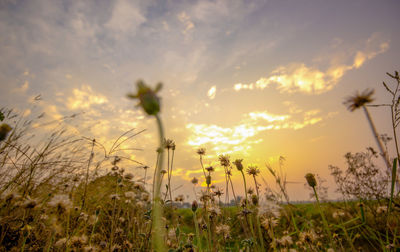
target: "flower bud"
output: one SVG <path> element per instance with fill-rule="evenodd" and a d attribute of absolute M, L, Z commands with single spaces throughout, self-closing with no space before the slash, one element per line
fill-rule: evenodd
<path fill-rule="evenodd" d="M 8 124 L 4 123 L 0 125 L 0 141 L 1 141 L 5 140 L 8 134 L 12 129 Z"/>
<path fill-rule="evenodd" d="M 240 171 L 244 170 L 243 169 L 243 167 L 242 163 L 243 159 L 237 159 L 233 162 L 236 166 L 236 168 Z"/>
<path fill-rule="evenodd" d="M 309 186 L 311 187 L 315 187 L 317 184 L 314 174 L 310 173 L 307 173 L 305 176 L 306 179 Z"/>
<path fill-rule="evenodd" d="M 206 184 L 209 185 L 211 184 L 211 176 L 209 175 L 207 176 L 206 177 Z"/>
<path fill-rule="evenodd" d="M 192 211 L 195 212 L 196 212 L 198 208 L 198 204 L 196 200 L 195 199 L 192 203 Z"/>

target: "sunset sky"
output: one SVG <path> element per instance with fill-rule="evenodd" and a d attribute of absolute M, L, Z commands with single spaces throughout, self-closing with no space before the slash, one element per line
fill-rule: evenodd
<path fill-rule="evenodd" d="M 127 148 L 139 148 L 143 150 L 121 153 L 153 168 L 158 144 L 155 120 L 146 116 L 125 94 L 136 91 L 135 82 L 140 78 L 152 86 L 161 81 L 162 115 L 167 137 L 176 141 L 173 183 L 178 189 L 173 193 L 193 196 L 190 180 L 194 176 L 204 181 L 196 149 L 206 147 L 205 165 L 215 165 L 217 170 L 213 178 L 215 184 L 224 188 L 224 173 L 218 162 L 218 154 L 229 154 L 232 160 L 243 157 L 245 166 L 251 164 L 259 166 L 263 178 L 272 185 L 273 181 L 266 168 L 266 163 L 277 169 L 279 156 L 284 156 L 286 160 L 283 167 L 289 181 L 298 183 L 287 184 L 291 200 L 308 199 L 304 176 L 308 172 L 316 173 L 326 180 L 330 195 L 333 199 L 335 187 L 328 168 L 330 164 L 344 167 L 344 153 L 362 151 L 369 146 L 377 147 L 362 111 L 349 112 L 343 104 L 345 97 L 368 88 L 375 88 L 375 103 L 389 102 L 390 97 L 381 82 L 394 83 L 385 73 L 400 70 L 399 1 L 370 1 L 364 0 L 342 1 L 297 0 L 245 1 L 107 1 L 36 1 L 0 0 L 0 107 L 14 108 L 29 118 L 46 113 L 33 130 L 49 132 L 60 124 L 51 122 L 75 114 L 79 116 L 61 122 L 76 136 L 93 138 L 109 147 L 116 138 L 129 129 L 147 130 L 126 143 Z M 370 108 L 379 132 L 391 135 L 389 109 L 382 108 Z M 242 183 L 238 171 L 233 170 L 233 183 L 241 193 Z M 127 164 L 126 169 L 133 172 L 138 179 L 144 172 L 134 164 Z M 32 101 L 40 93 L 41 101 Z"/>

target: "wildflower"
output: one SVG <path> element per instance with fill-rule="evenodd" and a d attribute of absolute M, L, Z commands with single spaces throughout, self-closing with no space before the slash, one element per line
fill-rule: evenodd
<path fill-rule="evenodd" d="M 379 214 L 386 213 L 388 208 L 386 207 L 388 206 L 379 206 L 377 209 L 377 213 Z"/>
<path fill-rule="evenodd" d="M 126 180 L 130 180 L 133 179 L 134 175 L 132 173 L 128 173 L 124 175 L 124 177 Z"/>
<path fill-rule="evenodd" d="M 198 179 L 195 177 L 193 177 L 193 179 L 191 181 L 192 184 L 196 185 L 198 183 Z"/>
<path fill-rule="evenodd" d="M 37 204 L 36 200 L 28 198 L 23 204 L 22 207 L 27 208 L 25 209 L 30 209 L 34 208 Z"/>
<path fill-rule="evenodd" d="M 184 196 L 182 195 L 177 195 L 179 196 L 175 197 L 175 201 L 178 202 L 183 202 L 184 200 Z"/>
<path fill-rule="evenodd" d="M 306 179 L 309 186 L 311 187 L 315 187 L 317 184 L 315 177 L 315 175 L 311 173 L 307 173 L 305 176 Z"/>
<path fill-rule="evenodd" d="M 125 197 L 127 198 L 134 199 L 136 194 L 134 194 L 136 193 L 132 191 L 128 191 L 126 192 L 125 193 Z"/>
<path fill-rule="evenodd" d="M 221 166 L 228 167 L 230 164 L 229 155 L 221 155 L 220 154 L 219 159 Z"/>
<path fill-rule="evenodd" d="M 230 234 L 230 227 L 228 225 L 224 224 L 221 224 L 215 227 L 217 228 L 215 229 L 217 234 L 222 235 L 225 239 L 229 238 Z"/>
<path fill-rule="evenodd" d="M 211 166 L 205 168 L 210 174 L 210 172 L 214 172 L 216 170 Z"/>
<path fill-rule="evenodd" d="M 311 231 L 300 232 L 299 238 L 300 240 L 301 241 L 305 243 L 311 243 L 315 241 L 318 237 L 313 230 L 309 230 Z"/>
<path fill-rule="evenodd" d="M 196 200 L 195 199 L 192 203 L 192 211 L 195 212 L 196 212 L 196 211 L 198 208 L 198 204 Z"/>
<path fill-rule="evenodd" d="M 259 215 L 261 216 L 265 215 L 266 216 L 271 216 L 279 219 L 280 217 L 280 211 L 281 207 L 273 202 L 271 201 L 261 201 L 260 205 L 259 206 Z"/>
<path fill-rule="evenodd" d="M 291 236 L 287 235 L 285 236 L 284 236 L 277 240 L 278 243 L 284 246 L 290 246 L 292 243 L 293 245 L 293 241 Z"/>
<path fill-rule="evenodd" d="M 221 215 L 221 209 L 219 207 L 215 206 L 211 206 L 209 209 L 210 214 L 216 216 Z"/>
<path fill-rule="evenodd" d="M 120 200 L 120 198 L 118 194 L 111 194 L 110 197 L 112 200 Z"/>
<path fill-rule="evenodd" d="M 251 200 L 253 204 L 253 205 L 257 205 L 258 203 L 258 196 L 254 194 L 252 195 L 251 196 Z"/>
<path fill-rule="evenodd" d="M 85 246 L 83 249 L 84 252 L 94 252 L 99 250 L 95 247 L 93 246 Z"/>
<path fill-rule="evenodd" d="M 249 195 L 255 194 L 254 193 L 254 189 L 253 188 L 249 188 L 247 192 Z"/>
<path fill-rule="evenodd" d="M 128 98 L 135 99 L 139 99 L 139 104 L 136 106 L 141 106 L 148 115 L 157 115 L 160 110 L 160 99 L 157 95 L 157 91 L 158 92 L 161 90 L 162 84 L 160 83 L 157 84 L 155 89 L 154 90 L 149 87 L 141 80 L 140 80 L 136 82 L 137 88 L 137 94 L 128 94 Z"/>
<path fill-rule="evenodd" d="M 207 191 L 201 191 L 200 201 L 205 202 L 209 200 L 210 200 L 210 196 Z"/>
<path fill-rule="evenodd" d="M 223 190 L 219 188 L 217 188 L 214 192 L 215 196 L 220 197 L 223 195 Z"/>
<path fill-rule="evenodd" d="M 243 166 L 242 163 L 243 159 L 237 159 L 233 162 L 238 170 L 241 171 L 243 170 Z"/>
<path fill-rule="evenodd" d="M 247 170 L 247 174 L 253 176 L 257 176 L 260 172 L 260 171 L 257 166 L 253 165 L 249 166 Z"/>
<path fill-rule="evenodd" d="M 71 237 L 69 242 L 70 242 L 71 247 L 76 248 L 82 248 L 85 243 L 86 245 L 87 239 L 88 238 L 84 235 L 82 236 L 75 236 Z"/>
<path fill-rule="evenodd" d="M 278 225 L 279 221 L 278 219 L 271 217 L 273 218 L 265 218 L 261 223 L 262 226 L 267 230 Z"/>
<path fill-rule="evenodd" d="M 150 198 L 149 194 L 145 192 L 144 191 L 141 195 L 141 200 L 145 202 L 148 202 Z"/>
<path fill-rule="evenodd" d="M 353 111 L 359 108 L 364 106 L 365 104 L 370 103 L 374 100 L 373 99 L 371 96 L 372 96 L 374 92 L 373 88 L 372 90 L 366 89 L 360 94 L 359 95 L 358 90 L 355 95 L 347 98 L 344 102 L 345 106 L 346 104 L 348 108 L 350 111 Z"/>
<path fill-rule="evenodd" d="M 170 228 L 172 229 L 169 229 L 168 233 L 168 237 L 172 239 L 175 239 L 176 237 L 176 229 L 174 228 Z"/>
<path fill-rule="evenodd" d="M 134 189 L 140 191 L 144 191 L 145 190 L 143 185 L 141 184 L 135 184 L 133 187 Z"/>
<path fill-rule="evenodd" d="M 169 150 L 170 149 L 175 150 L 175 142 L 173 140 L 169 139 L 164 139 L 164 148 Z"/>
<path fill-rule="evenodd" d="M 337 219 L 344 216 L 345 214 L 345 212 L 341 211 L 335 211 L 334 213 L 333 211 L 332 217 L 335 219 Z"/>
<path fill-rule="evenodd" d="M 204 148 L 199 148 L 196 153 L 201 156 L 204 155 L 205 155 L 206 151 L 206 149 Z"/>
<path fill-rule="evenodd" d="M 67 242 L 67 238 L 62 238 L 60 239 L 56 242 L 54 243 L 54 247 L 59 249 L 65 247 L 65 246 Z"/>
<path fill-rule="evenodd" d="M 57 208 L 57 210 L 60 214 L 72 208 L 73 206 L 72 202 L 71 201 L 68 196 L 69 195 L 57 194 L 59 195 L 55 195 L 49 202 L 48 205 L 51 207 Z"/>

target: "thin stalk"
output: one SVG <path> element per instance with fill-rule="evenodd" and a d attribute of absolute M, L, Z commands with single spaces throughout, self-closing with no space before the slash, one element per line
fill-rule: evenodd
<path fill-rule="evenodd" d="M 395 120 L 394 116 L 393 105 L 391 107 L 391 112 L 392 126 L 394 138 L 396 151 L 397 155 L 397 161 L 400 161 L 400 156 L 398 144 L 396 129 Z M 400 185 L 399 181 L 397 177 L 397 175 L 395 175 L 395 179 L 396 183 L 397 191 L 400 192 Z M 396 91 L 397 93 L 397 88 Z"/>
<path fill-rule="evenodd" d="M 92 144 L 92 146 L 90 156 L 88 162 L 86 173 L 85 182 L 83 198 L 82 200 L 81 211 L 82 213 L 83 207 L 84 209 L 87 193 L 87 188 L 89 176 L 89 172 L 90 166 L 92 162 L 94 155 L 94 151 L 93 153 L 95 143 L 95 139 L 93 139 Z"/>
<path fill-rule="evenodd" d="M 329 228 L 328 223 L 323 212 L 322 211 L 320 204 L 319 198 L 315 188 L 315 186 L 311 187 L 313 188 L 314 194 L 316 198 L 318 209 L 320 213 L 323 223 L 324 226 L 328 234 L 330 241 L 332 247 L 333 245 L 331 232 Z"/>
<path fill-rule="evenodd" d="M 389 159 L 381 141 L 378 134 L 375 126 L 373 122 L 370 114 L 366 106 L 363 106 L 363 110 L 366 116 L 373 134 L 379 149 L 389 172 L 391 171 L 391 165 Z"/>
<path fill-rule="evenodd" d="M 156 113 L 155 117 L 156 117 L 159 134 L 159 142 L 161 150 L 160 151 L 160 156 L 157 168 L 156 168 L 154 180 L 154 193 L 153 204 L 152 225 L 152 229 L 153 233 L 152 238 L 153 247 L 155 251 L 166 251 L 163 238 L 165 231 L 162 224 L 162 215 L 161 196 L 160 194 L 162 178 L 161 177 L 161 170 L 163 165 L 163 161 L 164 155 L 162 147 L 164 137 L 164 133 L 161 118 Z"/>
<path fill-rule="evenodd" d="M 245 194 L 245 198 L 246 202 L 245 204 L 247 208 L 248 201 L 247 190 L 247 186 L 244 172 L 241 169 L 240 171 L 241 173 L 243 178 L 244 184 Z M 246 216 L 247 217 L 249 224 L 251 233 L 254 239 L 255 241 L 256 239 L 256 238 L 253 227 L 252 218 L 249 218 L 247 214 Z"/>
<path fill-rule="evenodd" d="M 200 234 L 199 229 L 196 213 L 196 211 L 194 211 L 193 214 L 193 218 L 195 227 L 196 235 L 196 239 L 197 247 L 200 252 L 202 251 L 202 247 Z"/>

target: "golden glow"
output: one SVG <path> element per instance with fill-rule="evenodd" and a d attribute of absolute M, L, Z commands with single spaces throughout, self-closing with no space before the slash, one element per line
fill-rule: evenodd
<path fill-rule="evenodd" d="M 95 93 L 90 86 L 86 85 L 82 85 L 81 89 L 73 89 L 73 96 L 72 96 L 67 99 L 67 105 L 69 109 L 88 109 L 91 105 L 96 104 L 103 104 L 108 102 L 108 100 L 105 96 L 98 94 Z"/>

